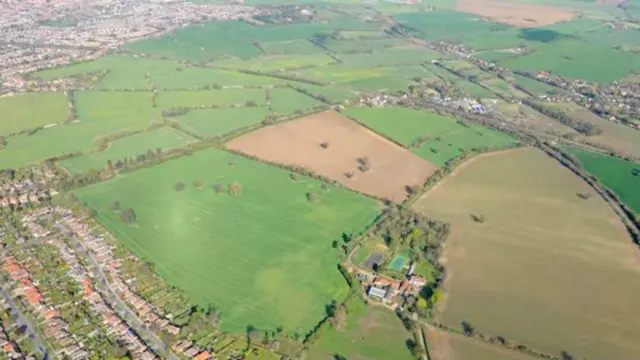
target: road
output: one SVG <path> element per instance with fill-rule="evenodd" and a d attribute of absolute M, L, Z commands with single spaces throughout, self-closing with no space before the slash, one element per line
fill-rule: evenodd
<path fill-rule="evenodd" d="M 26 332 L 29 336 L 34 342 L 37 351 L 43 359 L 49 359 L 50 357 L 42 340 L 32 324 L 24 315 L 20 309 L 16 306 L 11 297 L 6 294 L 4 289 L 0 286 L 0 294 L 10 306 L 14 314 L 16 314 L 18 318 L 18 326 L 25 326 Z"/>
<path fill-rule="evenodd" d="M 160 352 L 168 353 L 168 360 L 180 360 L 177 356 L 171 352 L 169 348 L 153 331 L 149 330 L 141 319 L 122 301 L 111 287 L 107 277 L 102 268 L 97 262 L 91 254 L 85 247 L 83 243 L 66 228 L 58 223 L 54 226 L 62 233 L 66 235 L 73 242 L 78 254 L 83 256 L 88 259 L 92 266 L 95 274 L 99 276 L 102 281 L 105 285 L 102 292 L 108 294 L 107 298 L 111 301 L 115 311 L 124 319 L 125 319 L 130 326 L 136 330 L 140 335 L 156 353 Z M 99 280 L 95 288 L 102 287 Z"/>

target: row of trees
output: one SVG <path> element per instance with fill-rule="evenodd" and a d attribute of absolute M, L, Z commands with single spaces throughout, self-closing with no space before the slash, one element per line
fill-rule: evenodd
<path fill-rule="evenodd" d="M 602 133 L 602 129 L 591 123 L 574 118 L 571 117 L 562 111 L 545 106 L 538 102 L 528 99 L 523 99 L 522 102 L 539 112 L 554 119 L 586 136 L 596 136 Z"/>

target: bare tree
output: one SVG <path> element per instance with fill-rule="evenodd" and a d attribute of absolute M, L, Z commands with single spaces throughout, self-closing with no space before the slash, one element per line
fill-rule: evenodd
<path fill-rule="evenodd" d="M 229 185 L 229 189 L 228 190 L 230 195 L 239 195 L 242 193 L 242 189 L 241 185 L 236 182 L 234 182 Z"/>
<path fill-rule="evenodd" d="M 320 145 L 321 148 L 326 149 L 329 147 L 329 142 L 325 141 L 326 142 L 322 142 Z"/>

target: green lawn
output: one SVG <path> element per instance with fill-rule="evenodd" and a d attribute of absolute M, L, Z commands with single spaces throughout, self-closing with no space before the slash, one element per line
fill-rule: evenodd
<path fill-rule="evenodd" d="M 119 160 L 123 160 L 130 157 L 135 157 L 140 154 L 147 153 L 148 150 L 156 151 L 159 148 L 164 151 L 183 146 L 196 140 L 170 127 L 162 127 L 122 138 L 110 143 L 107 149 L 103 151 L 87 153 L 81 156 L 61 161 L 57 164 L 73 173 L 80 173 L 92 170 L 104 169 L 109 160 L 114 163 Z"/>
<path fill-rule="evenodd" d="M 259 105 L 265 105 L 265 90 L 259 89 L 240 89 L 236 90 L 213 90 L 191 91 L 181 91 L 159 92 L 156 99 L 157 106 L 162 109 L 170 109 L 184 107 L 217 106 L 221 107 L 236 106 L 244 106 L 248 101 L 252 101 Z"/>
<path fill-rule="evenodd" d="M 415 153 L 438 166 L 444 166 L 447 162 L 461 154 L 463 150 L 470 150 L 476 148 L 502 148 L 515 144 L 515 140 L 504 134 L 488 128 L 473 124 L 460 124 L 455 119 L 441 116 L 432 113 L 406 108 L 393 107 L 389 108 L 348 108 L 342 113 L 353 118 L 369 127 L 375 131 L 390 138 L 406 147 L 410 147 L 421 137 L 428 137 L 419 148 L 414 149 Z"/>
<path fill-rule="evenodd" d="M 640 181 L 640 164 L 631 162 L 618 158 L 590 151 L 575 147 L 569 147 L 565 150 L 575 156 L 581 163 L 584 169 L 595 176 L 606 186 L 616 193 L 624 203 L 625 203 L 638 214 L 640 214 Z"/>
<path fill-rule="evenodd" d="M 248 108 L 204 109 L 195 109 L 191 110 L 186 114 L 171 119 L 178 120 L 185 130 L 203 137 L 212 137 L 219 136 L 237 129 L 258 124 L 268 116 L 270 112 L 266 108 L 262 107 Z"/>
<path fill-rule="evenodd" d="M 0 97 L 0 113 L 2 117 L 0 121 L 0 136 L 4 136 L 26 130 L 66 121 L 68 114 L 68 103 L 64 94 L 59 92 L 54 93 L 37 93 Z"/>
<path fill-rule="evenodd" d="M 384 308 L 369 305 L 365 305 L 359 297 L 355 296 L 348 304 L 348 323 L 344 331 L 337 331 L 332 328 L 328 328 L 323 332 L 319 341 L 310 348 L 308 360 L 333 360 L 335 355 L 340 355 L 347 359 L 388 360 L 410 360 L 414 358 L 406 346 L 407 340 L 413 339 L 412 335 L 404 328 L 399 318 L 391 311 Z"/>
<path fill-rule="evenodd" d="M 315 107 L 324 105 L 321 101 L 290 88 L 275 88 L 271 90 L 271 107 L 274 112 L 285 115 L 289 115 L 311 109 Z"/>
<path fill-rule="evenodd" d="M 286 171 L 216 149 L 210 149 L 74 191 L 76 195 L 97 211 L 99 221 L 138 255 L 154 263 L 156 271 L 174 285 L 184 290 L 200 306 L 215 305 L 220 312 L 222 330 L 243 332 L 249 324 L 259 329 L 272 329 L 282 325 L 286 332 L 307 332 L 325 313 L 325 305 L 345 295 L 347 287 L 337 268 L 338 254 L 331 246 L 332 241 L 339 238 L 343 232 L 357 233 L 373 220 L 377 212 L 376 201 L 331 185 L 324 191 L 320 182 L 303 177 L 293 180 Z M 137 216 L 137 225 L 131 226 L 121 222 L 117 213 L 109 210 L 111 201 L 119 201 L 122 208 L 132 208 Z M 240 185 L 240 195 L 230 195 L 225 190 L 233 183 Z M 175 182 L 184 182 L 187 186 L 182 192 L 174 190 Z M 317 200 L 309 202 L 305 194 L 311 191 L 317 193 Z M 218 193 L 211 187 L 220 183 L 226 192 Z M 198 179 L 205 185 L 200 189 L 191 184 Z"/>

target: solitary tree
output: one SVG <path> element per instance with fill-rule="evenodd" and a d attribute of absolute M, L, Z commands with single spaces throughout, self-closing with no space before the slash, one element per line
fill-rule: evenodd
<path fill-rule="evenodd" d="M 329 142 L 325 141 L 326 142 L 322 142 L 320 145 L 321 148 L 326 149 L 329 147 Z"/>
<path fill-rule="evenodd" d="M 213 185 L 213 188 L 216 193 L 220 193 L 224 192 L 224 188 L 222 184 L 221 184 L 218 183 Z"/>
<path fill-rule="evenodd" d="M 126 224 L 132 224 L 136 222 L 137 218 L 136 214 L 133 209 L 129 208 L 124 210 L 120 213 L 120 219 Z"/>
<path fill-rule="evenodd" d="M 195 188 L 201 189 L 203 187 L 203 183 L 202 181 L 198 179 L 199 180 L 194 180 L 193 183 L 194 187 L 197 187 Z"/>
<path fill-rule="evenodd" d="M 462 321 L 461 324 L 465 335 L 470 337 L 475 335 L 476 331 L 475 327 L 470 324 L 470 323 L 466 321 Z"/>
<path fill-rule="evenodd" d="M 181 182 L 176 182 L 174 185 L 175 190 L 179 192 L 180 191 L 181 191 L 185 188 L 185 184 L 184 183 L 180 181 Z"/>
<path fill-rule="evenodd" d="M 114 201 L 109 204 L 109 209 L 115 211 L 119 211 L 120 209 L 120 205 L 119 201 Z"/>
<path fill-rule="evenodd" d="M 315 201 L 317 196 L 316 195 L 314 192 L 307 192 L 306 194 L 307 200 L 311 201 Z"/>
<path fill-rule="evenodd" d="M 240 195 L 242 191 L 241 185 L 236 182 L 234 182 L 229 185 L 229 194 L 234 195 Z"/>

